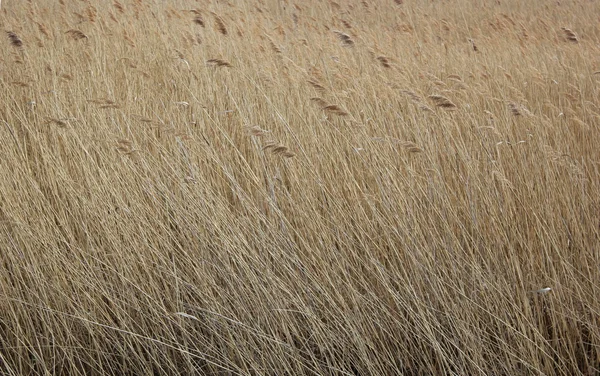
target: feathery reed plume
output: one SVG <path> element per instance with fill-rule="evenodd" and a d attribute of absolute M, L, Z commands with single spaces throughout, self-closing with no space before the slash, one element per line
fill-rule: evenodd
<path fill-rule="evenodd" d="M 319 91 L 324 91 L 326 90 L 324 86 L 322 85 L 317 81 L 313 79 L 309 79 L 308 82 L 312 87 Z"/>
<path fill-rule="evenodd" d="M 277 46 L 271 38 L 267 36 L 269 43 L 271 48 L 274 52 L 279 54 L 282 53 L 281 49 Z"/>
<path fill-rule="evenodd" d="M 404 94 L 409 97 L 412 101 L 418 103 L 422 102 L 421 97 L 418 96 L 415 92 L 408 90 L 401 90 L 400 92 Z"/>
<path fill-rule="evenodd" d="M 352 25 L 347 21 L 342 19 L 341 22 L 344 26 L 345 27 L 349 29 L 352 29 Z"/>
<path fill-rule="evenodd" d="M 277 142 L 271 141 L 269 141 L 264 145 L 262 149 L 263 151 L 268 150 L 270 149 L 272 154 L 281 156 L 287 158 L 291 158 L 295 156 L 295 153 L 291 152 L 288 147 L 285 146 Z"/>
<path fill-rule="evenodd" d="M 50 37 L 49 31 L 48 30 L 44 24 L 37 22 L 35 22 L 38 28 L 38 29 L 44 36 L 49 37 Z"/>
<path fill-rule="evenodd" d="M 260 137 L 262 137 L 268 133 L 270 133 L 270 131 L 266 130 L 263 129 L 258 126 L 255 125 L 247 128 L 249 134 L 253 136 Z"/>
<path fill-rule="evenodd" d="M 514 116 L 531 115 L 531 112 L 524 106 L 513 102 L 509 102 L 508 106 Z"/>
<path fill-rule="evenodd" d="M 434 102 L 438 108 L 439 107 L 447 109 L 454 109 L 458 107 L 451 101 L 447 98 L 443 96 L 439 95 L 430 95 L 429 98 L 434 101 Z"/>
<path fill-rule="evenodd" d="M 115 149 L 121 153 L 126 154 L 130 154 L 136 151 L 132 146 L 132 142 L 128 140 L 124 139 L 120 139 L 122 140 L 118 140 L 117 145 Z"/>
<path fill-rule="evenodd" d="M 275 154 L 281 154 L 289 150 L 288 149 L 286 146 L 282 145 L 278 145 L 272 148 L 272 153 Z"/>
<path fill-rule="evenodd" d="M 339 31 L 333 31 L 337 36 L 340 40 L 343 46 L 346 47 L 350 47 L 354 46 L 354 42 L 351 37 L 347 34 Z"/>
<path fill-rule="evenodd" d="M 322 108 L 327 112 L 332 113 L 339 116 L 347 116 L 350 114 L 349 113 L 343 110 L 343 109 L 336 105 L 328 105 Z"/>
<path fill-rule="evenodd" d="M 89 103 L 97 104 L 99 109 L 116 109 L 121 107 L 114 101 L 107 99 L 93 99 L 91 100 L 87 100 L 88 104 Z"/>
<path fill-rule="evenodd" d="M 10 83 L 16 86 L 23 87 L 29 87 L 31 86 L 27 83 L 20 81 L 13 81 Z"/>
<path fill-rule="evenodd" d="M 330 104 L 323 99 L 319 97 L 314 97 L 309 99 L 316 104 L 323 110 L 326 112 L 334 114 L 341 116 L 346 116 L 350 114 L 344 110 L 340 107 L 336 105 L 332 104 Z"/>
<path fill-rule="evenodd" d="M 428 106 L 424 104 L 419 104 L 419 109 L 421 109 L 423 111 L 433 113 L 434 111 L 433 109 Z"/>
<path fill-rule="evenodd" d="M 478 46 L 476 45 L 474 40 L 472 39 L 468 39 L 468 40 L 470 43 L 474 52 L 478 52 L 479 50 Z"/>
<path fill-rule="evenodd" d="M 391 68 L 391 66 L 390 62 L 388 58 L 384 56 L 379 56 L 376 58 L 384 68 Z"/>
<path fill-rule="evenodd" d="M 414 142 L 407 141 L 405 142 L 401 142 L 400 145 L 409 153 L 419 153 L 423 152 L 423 149 L 417 146 Z"/>
<path fill-rule="evenodd" d="M 579 40 L 578 39 L 577 35 L 570 29 L 563 27 L 562 28 L 563 32 L 566 39 L 574 43 L 578 43 Z"/>
<path fill-rule="evenodd" d="M 265 144 L 262 148 L 263 151 L 268 150 L 275 147 L 279 145 L 277 142 L 273 141 L 269 141 L 265 143 Z"/>
<path fill-rule="evenodd" d="M 72 119 L 63 119 L 47 118 L 45 124 L 54 124 L 61 128 L 66 128 L 68 125 L 67 121 Z"/>
<path fill-rule="evenodd" d="M 87 17 L 88 19 L 91 23 L 95 23 L 96 22 L 97 14 L 97 9 L 94 7 L 90 5 L 86 8 Z"/>
<path fill-rule="evenodd" d="M 193 20 L 194 23 L 199 25 L 204 28 L 205 27 L 205 23 L 201 15 L 196 15 Z"/>
<path fill-rule="evenodd" d="M 222 18 L 217 15 L 213 13 L 213 15 L 215 19 L 215 24 L 217 29 L 221 34 L 226 35 L 228 34 L 228 32 L 224 22 Z"/>
<path fill-rule="evenodd" d="M 310 98 L 310 100 L 318 105 L 319 107 L 324 108 L 329 105 L 326 101 L 319 97 L 312 97 L 314 98 Z"/>
<path fill-rule="evenodd" d="M 510 104 L 509 102 L 509 107 L 511 111 L 512 114 L 516 116 L 521 116 L 522 114 L 517 104 L 511 102 Z"/>
<path fill-rule="evenodd" d="M 402 0 L 394 0 L 395 4 L 398 5 L 403 5 L 404 1 Z"/>
<path fill-rule="evenodd" d="M 493 170 L 492 172 L 492 176 L 493 180 L 502 186 L 503 186 L 510 189 L 514 189 L 513 185 L 500 170 Z"/>
<path fill-rule="evenodd" d="M 75 40 L 88 39 L 88 36 L 79 30 L 75 29 L 70 29 L 72 30 L 69 30 L 65 33 Z"/>
<path fill-rule="evenodd" d="M 232 64 L 224 60 L 220 59 L 210 59 L 206 61 L 207 64 L 218 67 L 232 67 Z"/>
<path fill-rule="evenodd" d="M 120 13 L 124 13 L 125 11 L 124 6 L 122 4 L 115 0 L 113 3 L 113 5 Z"/>
<path fill-rule="evenodd" d="M 11 31 L 6 32 L 11 44 L 12 45 L 17 48 L 22 48 L 23 46 L 23 42 L 17 34 Z"/>

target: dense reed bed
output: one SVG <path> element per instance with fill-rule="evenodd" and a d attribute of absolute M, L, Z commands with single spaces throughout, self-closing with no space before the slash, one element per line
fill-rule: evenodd
<path fill-rule="evenodd" d="M 8 375 L 58 374 L 305 375 L 573 375 L 600 374 L 600 241 L 600 55 L 599 2 L 581 0 L 541 1 L 279 1 L 60 1 L 5 1 L 0 11 L 0 346 L 0 373 Z"/>

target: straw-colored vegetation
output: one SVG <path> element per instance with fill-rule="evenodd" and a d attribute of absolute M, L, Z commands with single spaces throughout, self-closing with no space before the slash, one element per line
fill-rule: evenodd
<path fill-rule="evenodd" d="M 47 374 L 404 375 L 442 374 L 475 375 L 599 374 L 600 356 L 600 54 L 599 1 L 552 1 L 392 1 L 157 1 L 32 1 L 16 0 L 3 3 L 0 17 L 0 373 L 7 375 Z"/>

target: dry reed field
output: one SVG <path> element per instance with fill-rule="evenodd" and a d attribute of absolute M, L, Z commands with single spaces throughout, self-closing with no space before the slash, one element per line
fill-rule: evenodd
<path fill-rule="evenodd" d="M 600 22 L 600 2 L 584 0 L 536 1 L 423 0 L 337 1 L 98 0 L 3 1 L 0 16 L 0 375 L 600 375 Z"/>

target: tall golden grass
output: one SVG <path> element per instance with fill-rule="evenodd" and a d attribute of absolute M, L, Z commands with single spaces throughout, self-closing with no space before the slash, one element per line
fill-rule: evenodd
<path fill-rule="evenodd" d="M 581 0 L 541 1 L 300 1 L 43 1 L 8 1 L 0 11 L 0 301 L 0 373 L 8 375 L 46 374 L 411 375 L 434 374 L 481 375 L 594 375 L 600 373 L 600 58 L 599 2 Z"/>

